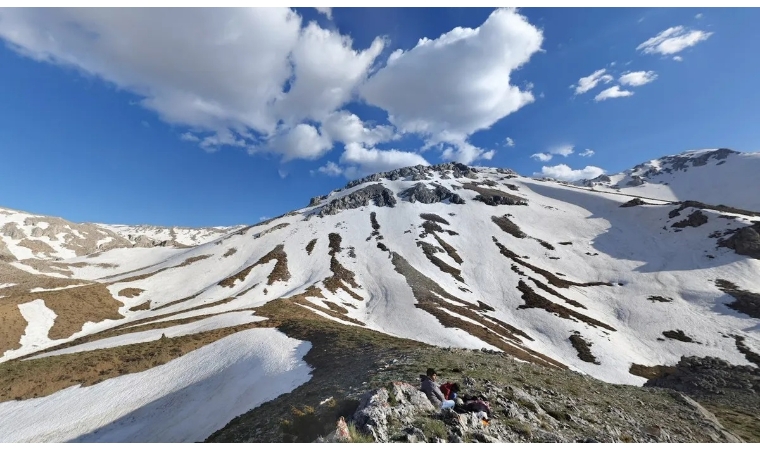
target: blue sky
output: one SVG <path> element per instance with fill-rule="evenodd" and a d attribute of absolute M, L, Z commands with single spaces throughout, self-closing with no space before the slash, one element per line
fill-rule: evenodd
<path fill-rule="evenodd" d="M 547 8 L 509 10 L 446 8 L 373 9 L 335 8 L 328 13 L 305 7 L 293 11 L 206 11 L 200 14 L 179 10 L 0 10 L 0 149 L 0 206 L 81 221 L 134 224 L 201 226 L 253 223 L 306 205 L 310 197 L 326 193 L 363 174 L 399 166 L 455 160 L 471 164 L 512 168 L 524 175 L 545 174 L 567 179 L 620 171 L 646 160 L 691 149 L 723 147 L 756 152 L 760 135 L 760 92 L 755 86 L 759 77 L 760 9 L 617 9 Z"/>

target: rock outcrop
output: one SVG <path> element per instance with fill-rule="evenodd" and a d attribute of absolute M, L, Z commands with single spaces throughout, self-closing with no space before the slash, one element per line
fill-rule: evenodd
<path fill-rule="evenodd" d="M 337 199 L 333 200 L 321 209 L 320 216 L 336 214 L 344 210 L 357 208 L 367 206 L 372 202 L 375 206 L 383 207 L 384 206 L 393 207 L 396 203 L 396 199 L 393 192 L 379 183 L 364 187 Z"/>
<path fill-rule="evenodd" d="M 432 184 L 433 189 L 429 189 L 424 183 L 417 183 L 415 186 L 404 191 L 399 196 L 413 203 L 417 201 L 427 204 L 442 202 L 447 200 L 452 203 L 457 204 L 464 204 L 465 202 L 459 195 L 452 192 L 447 188 L 438 184 Z"/>

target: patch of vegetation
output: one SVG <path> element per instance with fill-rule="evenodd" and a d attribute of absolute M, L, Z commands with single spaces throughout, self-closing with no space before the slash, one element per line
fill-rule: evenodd
<path fill-rule="evenodd" d="M 424 213 L 420 214 L 420 216 L 423 220 L 436 222 L 439 223 L 446 225 L 450 225 L 450 223 L 445 219 L 436 214 L 430 213 Z"/>
<path fill-rule="evenodd" d="M 505 232 L 517 238 L 526 238 L 527 234 L 525 233 L 514 223 L 505 215 L 500 217 L 496 216 L 492 216 L 491 218 L 494 223 Z"/>
<path fill-rule="evenodd" d="M 663 336 L 667 338 L 680 341 L 689 343 L 692 342 L 696 342 L 692 338 L 686 335 L 683 331 L 679 329 L 680 330 L 670 330 L 662 332 Z"/>
<path fill-rule="evenodd" d="M 318 239 L 314 238 L 306 245 L 305 250 L 306 250 L 308 255 L 312 255 L 311 254 L 317 242 L 317 240 Z"/>
<path fill-rule="evenodd" d="M 448 435 L 448 429 L 443 421 L 427 417 L 422 417 L 417 419 L 413 423 L 414 426 L 421 430 L 429 442 L 434 442 L 434 438 L 443 439 L 447 439 Z"/>
<path fill-rule="evenodd" d="M 237 252 L 237 249 L 234 247 L 230 248 L 223 254 L 223 257 L 227 257 L 231 256 Z M 221 241 L 220 242 L 221 244 Z"/>
<path fill-rule="evenodd" d="M 657 296 L 649 296 L 648 299 L 649 300 L 653 302 L 657 302 L 668 303 L 673 302 L 673 299 L 669 297 Z"/>
<path fill-rule="evenodd" d="M 117 295 L 122 297 L 131 298 L 135 297 L 140 295 L 145 290 L 138 288 L 125 288 L 121 290 L 120 290 Z"/>
<path fill-rule="evenodd" d="M 592 363 L 597 365 L 601 364 L 597 360 L 595 356 L 591 352 L 590 348 L 592 345 L 592 343 L 588 341 L 581 336 L 579 332 L 575 331 L 569 338 L 570 342 L 576 350 L 579 358 L 580 359 L 585 362 Z"/>
<path fill-rule="evenodd" d="M 600 321 L 557 304 L 536 293 L 533 289 L 522 280 L 518 281 L 518 288 L 522 293 L 522 298 L 526 303 L 517 307 L 520 309 L 525 309 L 534 308 L 543 309 L 564 319 L 568 319 L 572 320 L 576 319 L 595 327 L 600 327 L 612 331 L 616 331 L 614 328 Z"/>
<path fill-rule="evenodd" d="M 740 289 L 737 285 L 729 281 L 722 279 L 717 279 L 715 283 L 717 288 L 733 297 L 736 301 L 726 304 L 726 306 L 737 311 L 748 315 L 751 317 L 760 319 L 760 294 Z"/>
<path fill-rule="evenodd" d="M 568 241 L 564 241 L 566 242 L 559 242 L 559 245 L 563 245 L 567 246 L 568 245 L 572 245 L 572 242 Z"/>

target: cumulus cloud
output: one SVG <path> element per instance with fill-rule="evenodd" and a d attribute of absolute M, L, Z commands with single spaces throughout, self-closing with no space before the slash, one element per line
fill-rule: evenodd
<path fill-rule="evenodd" d="M 347 178 L 354 178 L 369 174 L 397 169 L 403 167 L 419 165 L 430 165 L 423 157 L 416 153 L 393 150 L 381 150 L 374 148 L 367 148 L 359 144 L 352 143 L 346 145 L 344 152 L 340 158 L 340 162 L 348 167 L 343 171 Z"/>
<path fill-rule="evenodd" d="M 338 176 L 343 173 L 343 169 L 337 164 L 335 162 L 329 161 L 325 165 L 318 168 L 319 172 L 329 176 Z"/>
<path fill-rule="evenodd" d="M 319 13 L 324 15 L 330 20 L 332 20 L 332 8 L 330 7 L 315 7 L 315 8 Z"/>
<path fill-rule="evenodd" d="M 634 92 L 624 90 L 620 90 L 620 87 L 616 85 L 604 90 L 597 95 L 594 100 L 598 102 L 608 99 L 615 98 L 632 96 Z"/>
<path fill-rule="evenodd" d="M 603 169 L 593 166 L 587 166 L 582 169 L 571 169 L 568 165 L 562 164 L 554 166 L 543 166 L 541 172 L 534 173 L 534 176 L 539 176 L 548 177 L 563 181 L 575 181 L 583 179 L 591 179 L 606 173 Z"/>
<path fill-rule="evenodd" d="M 542 162 L 546 162 L 552 159 L 554 155 L 547 153 L 537 153 L 530 156 L 533 158 L 537 160 Z"/>
<path fill-rule="evenodd" d="M 601 82 L 606 83 L 604 84 L 611 82 L 613 79 L 612 75 L 606 74 L 606 69 L 603 68 L 596 71 L 590 75 L 579 79 L 577 85 L 570 86 L 575 88 L 575 94 L 579 95 L 585 93 L 594 88 Z"/>
<path fill-rule="evenodd" d="M 413 48 L 394 50 L 386 61 L 376 61 L 388 42 L 376 37 L 367 48 L 355 48 L 352 39 L 333 28 L 323 29 L 315 22 L 307 23 L 290 8 L 142 9 L 117 10 L 110 8 L 70 9 L 16 9 L 0 9 L 0 37 L 13 51 L 37 61 L 74 68 L 86 75 L 97 77 L 139 98 L 136 103 L 156 113 L 163 122 L 183 127 L 179 138 L 211 151 L 227 146 L 245 148 L 252 154 L 267 152 L 281 155 L 283 160 L 320 158 L 338 141 L 353 149 L 361 148 L 376 158 L 353 164 L 358 170 L 399 160 L 417 163 L 425 160 L 420 155 L 405 152 L 375 153 L 374 146 L 410 132 L 439 147 L 444 158 L 466 163 L 493 157 L 494 151 L 469 144 L 468 138 L 535 100 L 529 83 L 511 84 L 510 75 L 540 50 L 544 34 L 514 9 L 497 9 L 478 28 L 456 28 L 436 38 L 422 38 Z M 391 125 L 372 125 L 344 109 L 356 99 L 384 109 Z M 318 8 L 328 19 L 333 14 L 329 8 Z M 357 154 L 357 150 L 345 152 L 346 158 Z"/>
<path fill-rule="evenodd" d="M 333 30 L 324 30 L 314 23 L 303 26 L 301 17 L 289 8 L 143 9 L 116 10 L 111 8 L 55 9 L 16 9 L 0 10 L 0 36 L 16 52 L 36 60 L 75 68 L 87 74 L 96 76 L 140 97 L 139 104 L 156 112 L 164 122 L 193 128 L 201 146 L 210 150 L 222 145 L 245 146 L 254 138 L 281 140 L 303 120 L 321 120 L 350 100 L 357 85 L 365 80 L 368 70 L 385 45 L 379 37 L 365 50 L 355 50 L 350 39 Z M 314 155 L 315 151 L 307 149 L 289 156 Z M 271 146 L 284 152 L 282 142 L 273 142 Z"/>
<path fill-rule="evenodd" d="M 596 153 L 591 149 L 587 149 L 580 153 L 579 154 L 580 156 L 585 157 L 590 157 L 594 155 Z"/>
<path fill-rule="evenodd" d="M 322 133 L 328 136 L 333 140 L 345 143 L 362 143 L 372 146 L 380 143 L 389 141 L 399 137 L 391 126 L 368 126 L 356 115 L 347 111 L 341 110 L 328 115 L 322 123 L 321 129 Z"/>
<path fill-rule="evenodd" d="M 550 153 L 561 156 L 566 157 L 574 153 L 574 146 L 570 145 L 563 145 L 550 150 Z"/>
<path fill-rule="evenodd" d="M 682 57 L 677 55 L 678 56 L 674 56 L 673 59 L 674 61 L 681 62 L 683 61 L 683 58 Z"/>
<path fill-rule="evenodd" d="M 652 82 L 657 78 L 657 74 L 653 71 L 638 71 L 636 72 L 627 72 L 620 76 L 619 81 L 622 85 L 635 86 L 641 86 Z"/>
<path fill-rule="evenodd" d="M 328 137 L 319 133 L 314 126 L 306 124 L 300 124 L 284 133 L 276 136 L 269 140 L 267 144 L 263 147 L 251 148 L 248 152 L 253 153 L 263 150 L 282 155 L 284 163 L 293 159 L 306 159 L 311 160 L 319 158 L 332 148 L 332 143 Z"/>
<path fill-rule="evenodd" d="M 513 147 L 515 146 L 515 142 L 514 141 L 511 137 L 506 137 L 504 145 L 507 147 Z"/>
<path fill-rule="evenodd" d="M 485 151 L 475 152 L 465 146 L 468 137 L 473 133 L 490 127 L 499 120 L 534 101 L 533 93 L 510 84 L 510 73 L 529 61 L 532 55 L 540 50 L 543 37 L 541 32 L 513 9 L 498 9 L 492 13 L 480 27 L 474 29 L 458 27 L 434 39 L 423 38 L 410 50 L 396 50 L 389 57 L 385 66 L 378 70 L 360 89 L 361 96 L 369 103 L 387 110 L 389 121 L 403 132 L 420 134 L 434 143 L 445 142 L 460 148 L 459 154 L 481 157 L 489 153 Z"/>
<path fill-rule="evenodd" d="M 675 26 L 667 29 L 639 45 L 637 49 L 646 54 L 654 54 L 669 55 L 678 53 L 687 48 L 695 45 L 709 38 L 714 33 L 697 30 L 690 30 L 682 26 Z"/>

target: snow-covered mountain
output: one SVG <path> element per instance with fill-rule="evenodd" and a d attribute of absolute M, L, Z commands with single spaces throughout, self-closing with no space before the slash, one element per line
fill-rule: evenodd
<path fill-rule="evenodd" d="M 145 387 L 135 401 L 115 400 L 112 406 L 125 413 L 201 383 L 227 389 L 218 401 L 236 397 L 236 389 L 255 382 L 244 376 L 254 362 L 270 368 L 256 376 L 281 380 L 269 396 L 251 394 L 245 404 L 248 409 L 308 381 L 302 358 L 309 345 L 264 326 L 273 313 L 270 304 L 286 305 L 347 327 L 361 327 L 436 345 L 499 350 L 524 361 L 586 373 L 604 381 L 643 385 L 642 368 L 674 364 L 684 355 L 719 357 L 733 364 L 747 365 L 760 351 L 760 237 L 758 233 L 760 178 L 746 169 L 760 160 L 760 154 L 741 154 L 720 150 L 656 159 L 592 189 L 523 177 L 509 170 L 449 164 L 410 167 L 367 177 L 309 202 L 309 206 L 253 226 L 238 229 L 150 230 L 99 225 L 72 225 L 60 219 L 37 219 L 11 210 L 0 211 L 6 258 L 0 265 L 0 361 L 79 354 L 181 336 L 205 336 L 198 342 L 214 346 L 213 354 L 224 355 L 216 365 L 211 350 L 178 351 L 169 364 L 107 379 L 94 386 L 45 391 L 44 398 L 0 403 L 0 418 L 49 414 L 56 425 L 52 440 L 75 439 L 104 425 L 95 409 L 86 421 L 54 421 L 55 411 L 113 392 L 125 392 L 137 383 Z M 246 408 L 237 404 L 198 432 L 222 426 Z M 136 235 L 183 245 L 140 247 Z M 627 178 L 647 178 L 643 186 L 614 188 Z M 15 440 L 40 439 L 41 432 L 13 434 Z M 39 252 L 61 260 L 38 265 Z M 0 425 L 0 435 L 22 419 Z M 219 383 L 219 374 L 227 371 L 232 381 Z M 52 251 L 34 251 L 42 240 Z M 288 308 L 286 320 L 298 320 Z"/>
<path fill-rule="evenodd" d="M 679 201 L 692 200 L 715 205 L 721 204 L 751 211 L 760 211 L 760 197 L 753 182 L 760 172 L 760 153 L 745 153 L 722 148 L 691 151 L 652 160 L 638 165 L 629 170 L 611 175 L 603 175 L 590 180 L 583 180 L 573 184 L 581 186 L 592 187 L 596 190 L 621 193 L 670 201 Z"/>

